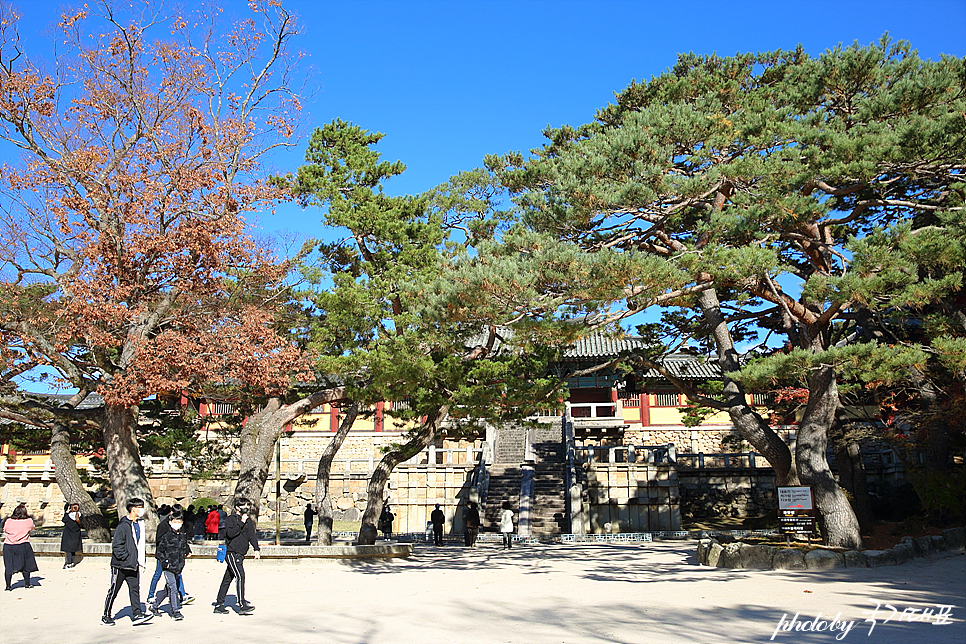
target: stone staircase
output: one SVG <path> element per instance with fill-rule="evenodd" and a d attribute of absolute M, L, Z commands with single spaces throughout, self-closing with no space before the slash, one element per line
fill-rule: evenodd
<path fill-rule="evenodd" d="M 533 445 L 533 505 L 531 509 L 531 531 L 534 536 L 557 534 L 570 531 L 566 518 L 566 461 L 561 421 L 550 425 L 541 425 L 530 429 Z M 519 521 L 518 509 L 524 476 L 530 476 L 521 465 L 525 459 L 527 428 L 517 425 L 500 426 L 493 464 L 491 468 L 486 500 L 483 515 L 483 530 L 497 531 L 503 501 L 509 501 Z"/>
<path fill-rule="evenodd" d="M 565 533 L 570 531 L 566 516 L 566 456 L 563 435 L 562 421 L 533 430 L 534 472 L 534 498 L 531 516 L 531 529 L 534 536 Z"/>
<path fill-rule="evenodd" d="M 518 509 L 520 501 L 522 474 L 522 469 L 519 464 L 515 465 L 500 465 L 494 464 L 491 468 L 486 500 L 482 519 L 483 523 L 481 531 L 499 532 L 499 520 L 503 501 L 509 501 L 515 514 L 515 520 L 519 520 Z"/>

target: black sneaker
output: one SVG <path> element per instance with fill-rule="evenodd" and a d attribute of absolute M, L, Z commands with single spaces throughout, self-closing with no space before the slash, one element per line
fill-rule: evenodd
<path fill-rule="evenodd" d="M 238 610 L 239 614 L 248 614 L 252 613 L 255 609 L 254 605 L 245 602 L 238 606 Z"/>
<path fill-rule="evenodd" d="M 132 620 L 132 625 L 139 625 L 144 624 L 150 621 L 155 616 L 152 614 L 140 614 L 134 616 Z"/>
<path fill-rule="evenodd" d="M 184 619 L 184 618 L 183 614 L 178 611 L 176 611 L 172 613 L 172 618 L 177 621 L 180 621 Z"/>
<path fill-rule="evenodd" d="M 159 608 L 152 605 L 148 607 L 153 616 L 159 616 L 163 613 L 162 612 Z"/>
<path fill-rule="evenodd" d="M 103 625 L 114 626 L 116 622 L 115 621 L 111 616 L 105 615 L 101 617 L 101 624 Z"/>
<path fill-rule="evenodd" d="M 219 604 L 214 607 L 214 608 L 213 612 L 217 614 L 226 614 L 230 612 L 224 605 Z"/>

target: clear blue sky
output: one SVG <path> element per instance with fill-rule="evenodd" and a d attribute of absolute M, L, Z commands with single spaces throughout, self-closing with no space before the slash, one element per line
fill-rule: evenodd
<path fill-rule="evenodd" d="M 459 171 L 479 166 L 485 154 L 539 147 L 544 127 L 585 123 L 633 79 L 647 79 L 672 65 L 678 52 L 729 54 L 794 47 L 800 43 L 814 55 L 841 43 L 871 43 L 888 31 L 893 38 L 909 40 L 923 57 L 937 59 L 941 53 L 966 56 L 966 0 L 806 0 L 657 2 L 624 0 L 522 0 L 518 1 L 406 0 L 364 1 L 283 0 L 301 19 L 305 33 L 292 43 L 306 53 L 320 89 L 306 107 L 306 124 L 322 124 L 337 117 L 386 134 L 379 148 L 387 159 L 402 159 L 409 169 L 386 187 L 394 194 L 417 193 L 437 185 Z M 58 18 L 62 2 L 13 0 L 25 13 L 21 29 L 29 47 L 50 45 L 35 35 Z M 317 213 L 303 213 L 293 205 L 260 222 L 264 232 L 293 230 L 307 236 L 321 234 Z M 302 149 L 275 158 L 277 170 L 293 170 L 301 162 Z M 220 0 L 227 13 L 242 0 Z"/>

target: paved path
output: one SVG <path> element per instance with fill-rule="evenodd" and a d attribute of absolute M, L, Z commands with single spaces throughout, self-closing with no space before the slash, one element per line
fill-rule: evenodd
<path fill-rule="evenodd" d="M 258 607 L 252 616 L 212 614 L 211 607 L 224 566 L 212 560 L 189 561 L 185 577 L 188 590 L 199 599 L 183 609 L 186 619 L 178 623 L 165 616 L 140 627 L 131 627 L 124 588 L 115 605 L 118 625 L 106 628 L 98 623 L 109 578 L 105 559 L 89 558 L 73 571 L 61 571 L 59 559 L 40 557 L 39 587 L 27 591 L 18 579 L 12 592 L 0 592 L 0 644 L 126 644 L 188 642 L 199 644 L 408 644 L 520 644 L 701 643 L 768 642 L 784 613 L 787 621 L 799 612 L 799 622 L 819 616 L 856 622 L 846 637 L 836 640 L 837 632 L 780 632 L 773 641 L 791 644 L 841 641 L 874 644 L 966 643 L 966 554 L 956 554 L 887 568 L 837 570 L 830 573 L 709 569 L 695 565 L 691 541 L 638 545 L 521 546 L 508 553 L 489 543 L 471 551 L 454 545 L 438 548 L 419 546 L 410 559 L 322 561 L 287 564 L 246 560 L 248 599 Z M 952 624 L 883 622 L 885 611 L 871 633 L 867 618 L 875 600 L 901 610 L 953 603 Z M 149 581 L 142 578 L 142 596 Z"/>

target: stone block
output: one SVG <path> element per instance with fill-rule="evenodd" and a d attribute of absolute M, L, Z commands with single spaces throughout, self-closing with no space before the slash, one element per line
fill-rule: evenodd
<path fill-rule="evenodd" d="M 916 555 L 913 545 L 909 543 L 899 543 L 891 550 L 894 554 L 897 565 L 911 561 Z"/>
<path fill-rule="evenodd" d="M 699 539 L 697 545 L 696 555 L 697 559 L 700 564 L 705 564 L 707 559 L 707 554 L 711 543 L 711 539 Z"/>
<path fill-rule="evenodd" d="M 873 568 L 896 565 L 896 558 L 893 550 L 868 550 L 863 551 L 866 556 L 868 565 Z"/>
<path fill-rule="evenodd" d="M 844 556 L 847 568 L 865 568 L 870 567 L 868 559 L 864 552 L 854 550 L 844 551 Z"/>
<path fill-rule="evenodd" d="M 923 536 L 914 540 L 918 556 L 924 557 L 933 554 L 933 542 L 931 536 Z"/>
<path fill-rule="evenodd" d="M 711 540 L 708 550 L 706 560 L 706 565 L 712 567 L 717 567 L 720 557 L 724 550 L 723 546 L 716 541 Z"/>
<path fill-rule="evenodd" d="M 766 569 L 773 569 L 773 560 L 778 549 L 774 546 L 760 545 L 742 544 L 740 548 L 741 568 Z"/>
<path fill-rule="evenodd" d="M 723 549 L 718 558 L 716 566 L 718 567 L 733 568 L 740 568 L 741 566 L 740 549 L 742 544 L 736 543 L 730 543 L 723 546 Z"/>
<path fill-rule="evenodd" d="M 940 553 L 949 550 L 948 546 L 943 535 L 932 535 L 929 537 L 931 544 L 931 548 L 933 553 Z"/>
<path fill-rule="evenodd" d="M 773 565 L 774 569 L 785 570 L 804 570 L 807 568 L 803 552 L 794 548 L 779 548 L 775 554 L 773 560 Z"/>
<path fill-rule="evenodd" d="M 942 533 L 948 549 L 952 551 L 960 551 L 966 548 L 966 528 L 960 527 L 943 530 Z"/>
<path fill-rule="evenodd" d="M 804 559 L 807 568 L 811 570 L 822 570 L 845 567 L 846 563 L 844 556 L 838 552 L 820 548 L 809 551 L 805 555 Z"/>

